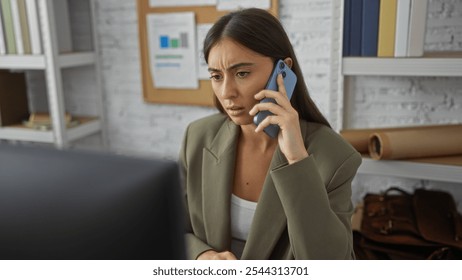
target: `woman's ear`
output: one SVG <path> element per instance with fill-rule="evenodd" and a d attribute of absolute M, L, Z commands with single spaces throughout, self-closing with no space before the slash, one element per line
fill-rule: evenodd
<path fill-rule="evenodd" d="M 289 57 L 288 57 L 284 59 L 285 64 L 288 66 L 290 67 L 288 68 L 292 68 L 293 62 L 291 58 Z"/>

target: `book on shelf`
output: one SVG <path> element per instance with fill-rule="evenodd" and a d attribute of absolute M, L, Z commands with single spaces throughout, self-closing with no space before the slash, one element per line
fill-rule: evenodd
<path fill-rule="evenodd" d="M 9 54 L 16 54 L 16 50 L 15 31 L 13 25 L 13 21 L 11 7 L 10 0 L 0 0 L 2 15 L 4 31 L 4 36 L 6 44 L 6 53 Z"/>
<path fill-rule="evenodd" d="M 362 6 L 363 0 L 351 0 L 351 8 L 350 15 L 351 13 L 350 22 L 350 40 L 349 38 L 350 44 L 350 56 L 361 56 L 361 37 L 362 15 Z"/>
<path fill-rule="evenodd" d="M 34 54 L 42 54 L 42 47 L 40 30 L 39 25 L 38 13 L 36 0 L 26 0 L 26 4 L 28 23 L 30 33 L 31 53 Z"/>
<path fill-rule="evenodd" d="M 52 119 L 49 113 L 40 112 L 36 112 L 30 114 L 29 118 L 25 121 L 23 123 L 26 127 L 45 131 L 50 130 L 53 128 L 52 123 Z M 65 113 L 64 120 L 65 122 L 65 126 L 68 128 L 73 127 L 79 124 L 79 120 L 75 119 L 74 119 L 72 115 L 68 113 Z"/>
<path fill-rule="evenodd" d="M 5 47 L 4 53 L 0 45 L 0 54 L 43 54 L 43 49 L 38 12 L 38 4 L 36 0 L 0 0 L 1 7 L 0 28 L 3 26 L 3 36 Z M 53 12 L 55 19 L 55 23 L 58 45 L 59 53 L 67 53 L 72 52 L 73 47 L 71 33 L 71 29 L 69 13 L 68 0 L 53 0 Z"/>
<path fill-rule="evenodd" d="M 19 8 L 18 0 L 10 0 L 11 13 L 13 21 L 14 35 L 16 46 L 16 54 L 22 55 L 24 52 L 23 32 L 22 32 L 20 15 Z"/>
<path fill-rule="evenodd" d="M 427 0 L 411 0 L 410 12 L 409 27 L 408 45 L 407 52 L 407 56 L 414 57 L 418 57 L 423 55 L 424 49 L 424 43 L 426 30 L 427 12 L 427 7 L 428 5 Z"/>
<path fill-rule="evenodd" d="M 49 113 L 43 112 L 34 112 L 36 113 L 31 113 L 28 120 L 30 122 L 38 125 L 42 125 L 51 124 L 51 117 Z M 66 123 L 70 123 L 72 119 L 72 118 L 71 114 L 67 113 L 65 113 L 65 121 Z"/>
<path fill-rule="evenodd" d="M 21 123 L 25 119 L 27 118 L 29 114 L 27 94 L 27 89 L 25 75 L 23 72 L 11 72 L 8 70 L 0 70 L 0 126 L 7 126 Z"/>
<path fill-rule="evenodd" d="M 344 0 L 343 56 L 394 57 L 414 57 L 423 56 L 428 4 L 428 0 Z"/>
<path fill-rule="evenodd" d="M 397 4 L 397 0 L 381 0 L 380 3 L 379 28 L 378 39 L 378 46 L 377 57 L 393 57 L 394 55 L 395 40 L 396 28 L 396 18 Z"/>
<path fill-rule="evenodd" d="M 396 24 L 395 45 L 394 57 L 403 57 L 407 56 L 408 41 L 409 33 L 409 26 L 410 12 L 411 0 L 397 0 Z"/>
<path fill-rule="evenodd" d="M 377 55 L 378 32 L 379 16 L 380 0 L 364 0 L 362 8 L 362 19 L 361 42 L 361 56 L 369 56 L 376 57 Z"/>
<path fill-rule="evenodd" d="M 25 0 L 16 0 L 18 4 L 19 17 L 20 21 L 21 32 L 24 50 L 24 54 L 31 54 L 31 47 L 29 29 L 27 13 Z"/>
<path fill-rule="evenodd" d="M 2 14 L 2 7 L 0 4 L 0 55 L 2 55 L 6 54 L 6 43 L 4 31 L 3 17 Z"/>
<path fill-rule="evenodd" d="M 350 21 L 351 15 L 351 0 L 344 0 L 344 9 L 343 14 L 344 12 L 343 23 L 343 43 L 342 41 L 343 47 L 343 56 L 349 56 L 350 54 L 350 37 L 351 25 L 350 27 L 351 19 Z"/>

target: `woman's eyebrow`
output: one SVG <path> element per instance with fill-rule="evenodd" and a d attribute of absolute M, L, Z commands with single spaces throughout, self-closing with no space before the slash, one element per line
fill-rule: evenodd
<path fill-rule="evenodd" d="M 254 65 L 254 63 L 244 62 L 240 63 L 237 63 L 232 65 L 225 70 L 227 71 L 232 70 L 241 67 L 246 66 L 250 66 Z M 210 72 L 219 72 L 222 70 L 215 68 L 209 67 L 208 70 Z"/>

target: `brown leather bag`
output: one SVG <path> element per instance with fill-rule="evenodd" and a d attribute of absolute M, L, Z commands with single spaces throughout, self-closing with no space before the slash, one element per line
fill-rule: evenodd
<path fill-rule="evenodd" d="M 354 215 L 362 221 L 352 222 L 361 225 L 354 231 L 354 238 L 355 252 L 358 259 L 462 259 L 462 219 L 450 194 L 442 191 L 418 189 L 412 194 L 396 187 L 391 187 L 382 194 L 367 194 L 364 198 L 362 212 Z"/>

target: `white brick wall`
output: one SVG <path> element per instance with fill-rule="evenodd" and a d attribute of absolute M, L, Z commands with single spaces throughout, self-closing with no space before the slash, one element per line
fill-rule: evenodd
<path fill-rule="evenodd" d="M 96 28 L 99 38 L 99 50 L 102 67 L 102 76 L 106 124 L 109 149 L 118 153 L 176 158 L 185 128 L 190 121 L 214 113 L 215 109 L 206 107 L 148 104 L 143 101 L 142 96 L 137 22 L 136 1 L 116 0 L 98 0 L 96 9 L 97 21 Z M 347 127 L 364 127 L 415 124 L 462 122 L 462 78 L 396 77 L 357 77 L 350 82 L 354 93 L 347 97 Z M 321 0 L 280 0 L 280 17 L 293 43 L 302 67 L 308 87 L 315 101 L 328 118 L 329 106 L 329 78 L 331 11 L 331 1 Z M 462 50 L 462 0 L 430 0 L 425 50 Z M 357 176 L 354 187 L 354 200 L 358 201 L 366 191 L 382 189 L 392 184 L 400 185 L 408 188 L 421 187 L 436 187 L 446 188 L 462 199 L 462 186 L 435 182 L 364 176 Z M 71 112 L 90 112 L 96 110 L 90 98 L 95 86 L 78 83 L 83 76 L 92 74 L 86 69 L 76 69 L 66 78 L 65 87 L 71 92 L 65 101 Z M 79 12 L 72 17 L 74 46 L 86 50 L 90 39 L 82 30 L 88 30 L 87 16 L 83 11 L 81 1 L 71 0 L 70 6 Z M 36 82 L 31 88 L 39 89 L 44 87 L 33 70 L 28 79 Z M 31 90 L 33 106 L 47 106 L 34 97 L 40 95 L 40 90 Z M 91 138 L 80 141 L 79 145 L 94 145 L 99 142 Z"/>
<path fill-rule="evenodd" d="M 330 1 L 283 0 L 280 3 L 280 19 L 285 28 L 294 47 L 297 57 L 301 66 L 308 89 L 314 101 L 320 108 L 323 113 L 327 116 L 329 111 L 329 97 L 328 93 L 330 48 L 330 43 L 331 39 L 330 35 L 331 25 L 330 19 L 331 15 L 331 5 Z"/>
<path fill-rule="evenodd" d="M 458 78 L 446 78 L 442 77 L 438 78 L 424 77 L 417 78 L 395 77 L 357 77 L 351 81 L 350 95 L 347 98 L 348 102 L 346 120 L 348 126 L 356 128 L 371 127 L 401 126 L 417 124 L 429 124 L 458 123 L 462 122 L 462 79 Z"/>
<path fill-rule="evenodd" d="M 98 1 L 97 10 L 98 21 L 97 26 L 100 43 L 103 72 L 103 86 L 105 94 L 110 148 L 118 152 L 158 154 L 167 157 L 176 157 L 177 151 L 174 147 L 179 145 L 182 133 L 189 120 L 215 112 L 210 108 L 183 106 L 147 104 L 142 101 L 138 45 L 136 2 L 102 0 Z M 363 127 L 414 124 L 460 122 L 462 115 L 460 91 L 461 78 L 419 78 L 381 77 L 371 78 L 359 77 L 352 80 L 352 90 L 355 94 L 348 97 L 347 116 L 347 127 Z M 328 94 L 330 43 L 330 29 L 331 5 L 330 1 L 316 0 L 280 0 L 280 17 L 293 43 L 304 72 L 306 81 L 314 100 L 328 117 L 329 101 Z M 425 49 L 430 50 L 462 50 L 460 37 L 462 23 L 460 2 L 447 0 L 445 1 L 430 1 L 429 8 L 428 30 Z M 147 144 L 160 138 L 150 135 L 151 131 L 161 130 L 177 139 L 164 139 L 169 148 L 156 151 L 157 145 Z M 161 124 L 150 121 L 167 113 L 174 122 L 166 120 Z M 392 116 L 388 114 L 390 109 L 397 113 Z M 126 145 L 127 141 L 133 144 Z"/>
<path fill-rule="evenodd" d="M 203 107 L 148 104 L 143 102 L 142 97 L 138 43 L 136 3 L 119 0 L 105 1 L 98 1 L 97 10 L 98 21 L 97 26 L 100 43 L 100 51 L 103 68 L 103 83 L 105 98 L 109 145 L 112 150 L 122 153 L 151 154 L 176 159 L 185 127 L 190 121 L 213 113 L 216 109 Z M 303 68 L 308 86 L 315 100 L 323 112 L 328 113 L 328 72 L 330 49 L 330 18 L 331 10 L 329 1 L 281 0 L 280 5 L 280 13 L 281 19 L 289 34 Z"/>
<path fill-rule="evenodd" d="M 136 5 L 136 1 L 110 0 L 98 0 L 96 10 L 97 19 L 96 28 L 99 39 L 99 47 L 102 69 L 102 77 L 109 145 L 110 150 L 122 153 L 153 154 L 171 158 L 176 157 L 184 129 L 191 120 L 216 112 L 213 108 L 190 106 L 162 105 L 146 103 L 142 99 Z M 346 120 L 348 127 L 364 127 L 415 124 L 461 122 L 462 115 L 461 78 L 447 78 L 359 77 L 351 80 L 352 93 L 347 97 Z M 280 0 L 280 18 L 290 37 L 302 67 L 308 87 L 313 98 L 323 112 L 329 117 L 329 79 L 331 12 L 331 2 L 323 0 Z M 446 0 L 430 0 L 429 5 L 428 28 L 425 49 L 430 50 L 462 50 L 462 1 Z M 95 75 L 90 68 L 64 70 L 67 108 L 69 112 L 82 114 L 96 112 L 95 103 L 91 99 L 97 85 L 80 83 L 87 76 Z M 88 50 L 92 39 L 88 36 L 89 22 L 85 1 L 70 0 L 71 15 L 74 49 Z M 32 94 L 31 107 L 45 109 L 43 75 L 40 71 L 31 71 L 29 78 L 34 92 L 41 88 L 40 93 Z M 390 109 L 397 113 L 392 116 L 388 114 Z M 154 143 L 161 139 L 166 142 Z"/>
<path fill-rule="evenodd" d="M 98 1 L 97 10 L 98 21 L 97 26 L 97 31 L 99 35 L 103 74 L 103 84 L 106 108 L 107 127 L 109 147 L 116 152 L 135 154 L 152 155 L 170 158 L 177 158 L 180 145 L 186 125 L 193 120 L 211 114 L 215 109 L 202 107 L 188 106 L 162 105 L 143 102 L 142 94 L 138 34 L 136 6 L 135 1 L 116 1 Z"/>

